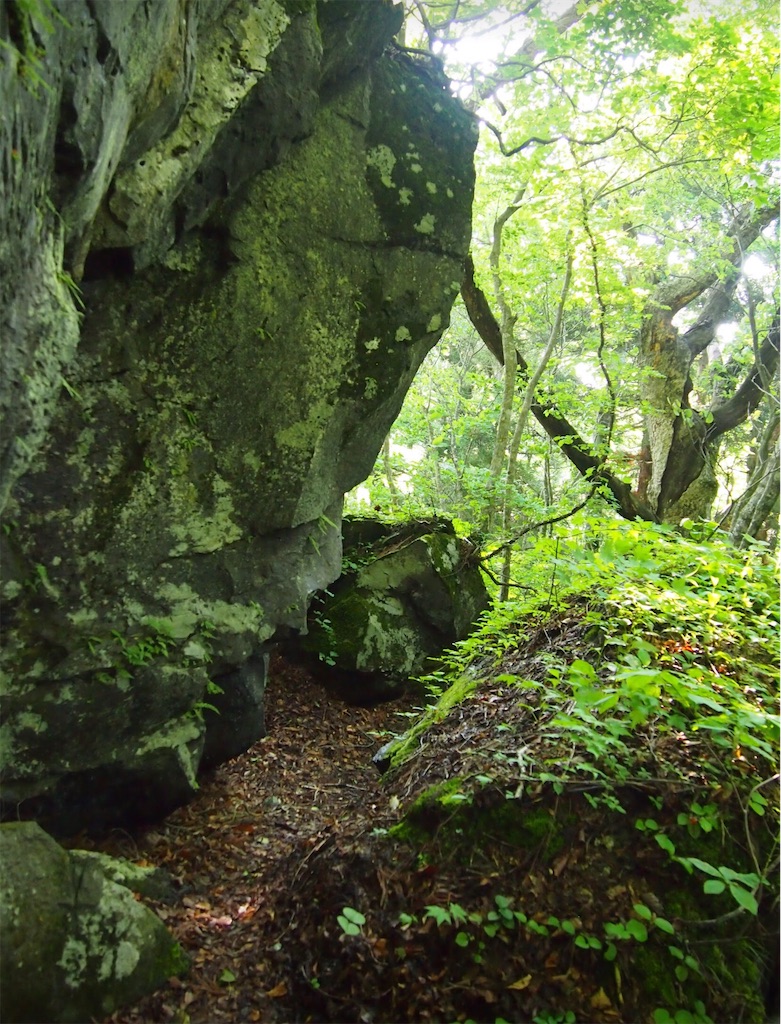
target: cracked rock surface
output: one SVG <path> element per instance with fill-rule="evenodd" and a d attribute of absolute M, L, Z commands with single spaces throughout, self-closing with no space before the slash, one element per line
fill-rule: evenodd
<path fill-rule="evenodd" d="M 46 50 L 37 97 L 24 87 L 24 28 L 2 7 L 0 27 L 12 50 L 0 73 L 4 110 L 0 199 L 8 213 L 0 232 L 1 332 L 6 344 L 2 418 L 4 672 L 0 761 L 5 807 L 62 833 L 101 823 L 157 816 L 193 795 L 204 744 L 213 765 L 262 735 L 263 657 L 270 640 L 305 629 L 308 599 L 340 574 L 342 494 L 366 476 L 423 357 L 446 327 L 469 238 L 476 126 L 434 71 L 390 45 L 402 13 L 389 2 L 298 4 L 261 0 L 103 4 L 61 0 L 45 25 L 30 14 L 30 29 Z M 243 735 L 209 725 L 217 701 L 240 721 L 247 701 Z"/>

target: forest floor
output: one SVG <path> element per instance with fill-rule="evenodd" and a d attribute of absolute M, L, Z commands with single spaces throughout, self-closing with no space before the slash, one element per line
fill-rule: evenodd
<path fill-rule="evenodd" d="M 157 904 L 155 908 L 191 959 L 191 969 L 185 980 L 171 979 L 167 988 L 109 1019 L 115 1024 L 137 1024 L 155 1021 L 198 1022 L 292 1020 L 289 973 L 295 946 L 308 938 L 296 933 L 295 885 L 314 857 L 335 840 L 356 840 L 376 827 L 389 801 L 371 758 L 391 733 L 405 730 L 410 702 L 404 699 L 367 708 L 351 706 L 333 698 L 301 667 L 278 658 L 274 662 L 266 696 L 267 736 L 241 756 L 202 778 L 199 797 L 152 829 L 133 836 L 118 831 L 96 846 L 107 853 L 168 870 L 184 895 L 176 906 Z M 317 985 L 317 975 L 304 979 Z"/>
<path fill-rule="evenodd" d="M 704 947 L 696 930 L 689 946 L 685 918 L 698 916 L 699 887 L 657 844 L 638 832 L 635 822 L 655 818 L 671 831 L 710 784 L 701 776 L 707 750 L 639 729 L 634 736 L 638 758 L 651 758 L 647 782 L 606 792 L 589 782 L 565 792 L 540 782 L 526 765 L 567 762 L 572 745 L 544 726 L 552 713 L 502 679 L 544 677 L 550 654 L 582 656 L 590 641 L 580 608 L 546 621 L 526 643 L 509 649 L 470 698 L 430 726 L 415 756 L 382 779 L 371 758 L 390 735 L 405 732 L 412 699 L 366 708 L 350 706 L 333 697 L 301 666 L 274 660 L 267 692 L 267 738 L 202 780 L 199 797 L 153 828 L 131 835 L 117 830 L 98 849 L 167 870 L 179 889 L 174 899 L 153 906 L 191 959 L 189 974 L 110 1018 L 106 1024 L 288 1022 L 391 1024 L 395 1021 L 552 1024 L 677 1021 L 695 1024 L 765 1020 L 756 995 L 762 953 L 746 958 L 742 927 L 736 930 L 729 901 L 722 895 Z"/>

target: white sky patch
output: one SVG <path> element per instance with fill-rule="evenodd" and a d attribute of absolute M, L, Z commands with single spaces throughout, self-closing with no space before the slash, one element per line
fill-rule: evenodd
<path fill-rule="evenodd" d="M 722 345 L 729 345 L 734 339 L 740 326 L 735 322 L 720 323 L 715 330 L 715 335 L 718 341 Z"/>
<path fill-rule="evenodd" d="M 583 362 L 575 363 L 574 369 L 575 375 L 579 382 L 591 389 L 598 387 L 603 379 L 599 373 L 590 364 Z"/>
<path fill-rule="evenodd" d="M 688 267 L 694 258 L 695 254 L 690 251 L 671 250 L 668 254 L 667 259 L 667 264 L 669 268 L 681 268 Z"/>
<path fill-rule="evenodd" d="M 508 36 L 508 26 L 501 26 L 478 35 L 469 35 L 449 46 L 447 55 L 448 59 L 458 63 L 473 65 L 494 64 L 505 47 Z M 514 33 L 512 39 L 513 47 L 520 48 L 529 33 Z"/>
<path fill-rule="evenodd" d="M 756 281 L 761 281 L 766 278 L 775 277 L 775 270 L 772 268 L 757 254 L 751 253 L 743 261 L 741 268 L 746 277 Z"/>
<path fill-rule="evenodd" d="M 423 460 L 426 454 L 425 446 L 418 444 L 407 446 L 391 442 L 390 447 L 391 455 L 400 455 L 405 463 L 411 466 L 416 464 Z M 356 503 L 364 505 L 371 505 L 371 495 L 369 490 L 365 485 L 360 484 L 350 492 L 350 496 Z M 412 482 L 408 474 L 402 472 L 394 477 L 394 483 L 400 492 L 407 494 L 412 492 Z"/>
<path fill-rule="evenodd" d="M 400 454 L 407 464 L 415 464 L 419 462 L 424 458 L 426 453 L 424 446 L 417 444 L 411 446 L 407 446 L 394 443 L 390 443 L 391 454 Z"/>

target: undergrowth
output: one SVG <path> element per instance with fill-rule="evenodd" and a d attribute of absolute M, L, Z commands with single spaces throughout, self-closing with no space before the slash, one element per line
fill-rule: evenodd
<path fill-rule="evenodd" d="M 779 747 L 778 684 L 779 634 L 778 574 L 761 547 L 739 552 L 723 539 L 688 539 L 667 527 L 638 522 L 631 527 L 584 518 L 562 536 L 544 539 L 524 555 L 530 575 L 546 565 L 549 579 L 534 597 L 498 605 L 484 615 L 479 629 L 451 649 L 441 669 L 423 679 L 436 696 L 455 681 L 489 676 L 496 682 L 518 686 L 537 709 L 556 709 L 545 726 L 546 736 L 565 738 L 583 748 L 580 760 L 567 764 L 561 779 L 582 773 L 625 782 L 629 768 L 636 767 L 635 738 L 640 730 L 671 738 L 682 749 L 697 744 L 699 770 L 707 777 L 713 762 L 720 777 L 726 763 L 743 780 L 754 773 L 774 775 Z M 587 628 L 582 656 L 549 655 L 543 671 L 530 676 L 501 670 L 504 654 L 528 642 L 539 625 L 573 612 Z M 675 769 L 678 755 L 667 766 Z"/>
<path fill-rule="evenodd" d="M 543 816 L 547 854 L 536 864 L 562 864 L 562 853 L 583 839 L 576 825 L 592 813 L 611 843 L 636 846 L 635 855 L 623 864 L 628 873 L 641 863 L 667 880 L 630 907 L 624 920 L 601 920 L 592 913 L 590 932 L 575 899 L 556 906 L 512 904 L 528 943 L 564 919 L 575 946 L 609 962 L 619 957 L 616 973 L 644 965 L 646 995 L 637 995 L 645 1019 L 659 1024 L 709 1021 L 709 1001 L 724 1009 L 725 992 L 744 984 L 757 987 L 750 954 L 722 951 L 736 936 L 767 936 L 759 919 L 772 920 L 777 901 L 779 716 L 778 709 L 779 602 L 777 572 L 761 546 L 740 552 L 705 527 L 686 536 L 665 527 L 581 519 L 526 553 L 526 578 L 537 583 L 535 596 L 493 607 L 474 634 L 450 649 L 439 670 L 424 678 L 435 700 L 391 751 L 389 787 L 412 798 L 393 836 L 428 851 L 426 858 L 473 864 L 496 844 L 528 844 L 530 815 Z M 491 933 L 506 898 L 498 870 L 491 918 L 476 909 L 427 908 L 427 919 L 443 927 L 457 948 L 475 950 L 479 931 Z M 712 948 L 698 947 L 697 927 L 710 926 Z M 648 957 L 624 952 L 650 939 Z M 757 1006 L 740 1010 L 743 1019 L 756 1019 Z M 622 1002 L 620 985 L 604 1005 L 611 1001 Z"/>

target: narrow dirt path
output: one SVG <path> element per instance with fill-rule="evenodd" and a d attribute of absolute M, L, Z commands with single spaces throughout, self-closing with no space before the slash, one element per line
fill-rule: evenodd
<path fill-rule="evenodd" d="M 240 757 L 216 770 L 202 785 L 200 797 L 156 827 L 136 836 L 115 832 L 99 849 L 166 869 L 181 887 L 182 901 L 170 906 L 158 905 L 157 910 L 192 960 L 190 975 L 109 1019 L 114 1024 L 168 1021 L 195 1024 L 219 1021 L 281 1021 L 278 1007 L 288 991 L 284 979 L 272 977 L 267 952 L 282 943 L 290 923 L 285 918 L 286 897 L 310 859 L 332 842 L 347 821 L 351 832 L 373 829 L 372 814 L 388 801 L 379 791 L 379 776 L 370 759 L 390 731 L 401 731 L 406 720 L 399 715 L 410 706 L 404 700 L 369 708 L 351 707 L 329 696 L 304 669 L 277 659 L 273 664 L 267 694 L 267 737 Z"/>

